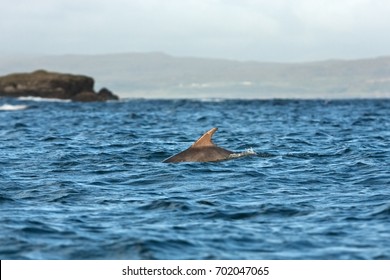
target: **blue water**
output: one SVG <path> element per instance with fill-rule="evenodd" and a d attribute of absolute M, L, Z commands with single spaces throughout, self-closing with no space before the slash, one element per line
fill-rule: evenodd
<path fill-rule="evenodd" d="M 390 100 L 301 101 L 272 100 L 266 101 L 208 100 L 127 100 L 105 103 L 71 103 L 0 99 L 0 259 L 390 259 Z M 238 152 L 253 149 L 258 155 L 216 163 L 196 163 L 164 164 L 162 160 L 186 148 L 211 127 L 219 128 L 213 139 L 219 146 Z"/>

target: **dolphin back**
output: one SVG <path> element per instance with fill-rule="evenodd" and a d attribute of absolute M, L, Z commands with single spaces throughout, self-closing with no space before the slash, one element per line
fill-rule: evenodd
<path fill-rule="evenodd" d="M 225 160 L 230 159 L 230 155 L 234 153 L 225 149 L 215 146 L 210 147 L 202 147 L 200 148 L 192 147 L 171 157 L 170 157 L 163 161 L 165 163 L 191 162 L 212 162 L 221 161 Z"/>

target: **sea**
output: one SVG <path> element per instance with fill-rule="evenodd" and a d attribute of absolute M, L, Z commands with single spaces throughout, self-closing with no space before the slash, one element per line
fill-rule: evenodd
<path fill-rule="evenodd" d="M 15 99 L 0 98 L 0 259 L 54 259 L 67 260 L 104 259 L 189 259 L 193 260 L 222 259 L 284 259 L 355 260 L 390 259 L 390 99 L 330 100 L 282 100 L 169 99 L 165 100 L 131 99 L 102 103 L 84 103 L 28 98 Z M 204 133 L 214 127 L 219 128 L 213 137 L 214 143 L 223 148 L 248 155 L 240 158 L 218 162 L 161 163 L 167 158 L 187 148 Z"/>

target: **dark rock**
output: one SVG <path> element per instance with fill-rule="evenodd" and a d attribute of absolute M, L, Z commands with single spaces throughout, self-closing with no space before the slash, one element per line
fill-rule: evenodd
<path fill-rule="evenodd" d="M 106 88 L 102 88 L 102 90 L 101 88 L 97 94 L 99 98 L 106 100 L 116 100 L 119 98 L 111 92 L 111 91 Z"/>
<path fill-rule="evenodd" d="M 25 96 L 30 96 L 46 98 L 69 99 L 75 101 L 97 101 L 116 100 L 119 98 L 110 91 L 106 89 L 99 90 L 99 93 L 95 93 L 94 88 L 94 80 L 88 76 L 57 73 L 40 70 L 30 73 L 25 73 L 13 74 L 1 77 L 0 78 L 0 96 L 20 97 Z"/>
<path fill-rule="evenodd" d="M 84 91 L 72 97 L 72 101 L 87 102 L 96 101 L 100 101 L 102 100 L 97 100 L 98 98 L 97 94 L 93 92 L 89 91 Z"/>

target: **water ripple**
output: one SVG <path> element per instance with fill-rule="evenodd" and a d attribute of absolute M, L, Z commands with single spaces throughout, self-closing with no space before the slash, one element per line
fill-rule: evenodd
<path fill-rule="evenodd" d="M 386 100 L 307 101 L 299 100 L 126 100 L 119 102 L 84 104 L 1 99 L 0 105 L 27 106 L 26 110 L 1 110 L 0 139 L 0 259 L 307 259 L 389 259 L 390 179 L 387 163 L 390 159 L 390 102 Z M 237 152 L 254 149 L 256 156 L 216 163 L 163 164 L 164 159 L 190 146 L 202 133 L 215 126 L 220 127 L 213 140 L 216 144 Z"/>

